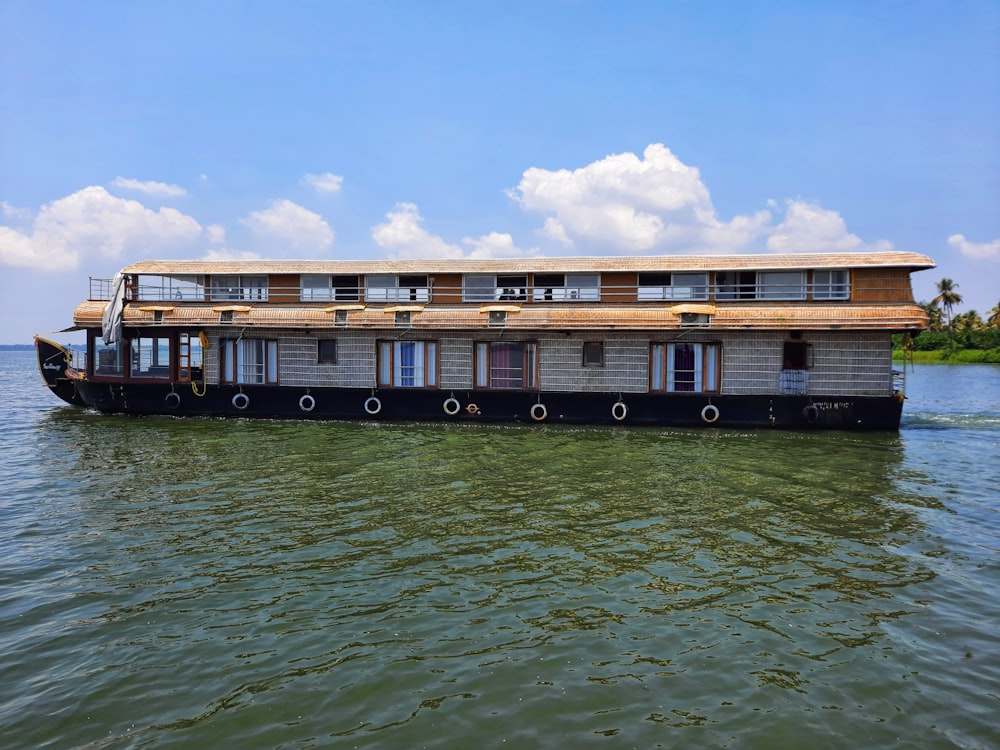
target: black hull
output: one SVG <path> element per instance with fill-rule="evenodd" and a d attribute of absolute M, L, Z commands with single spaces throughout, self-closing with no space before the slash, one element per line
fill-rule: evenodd
<path fill-rule="evenodd" d="M 83 404 L 104 412 L 149 415 L 323 420 L 420 421 L 562 424 L 620 424 L 640 426 L 865 430 L 898 430 L 902 408 L 902 396 L 869 397 L 753 395 L 570 393 L 388 389 L 308 388 L 265 386 L 208 386 L 202 396 L 200 385 L 193 389 L 190 384 L 111 383 L 77 380 L 74 391 Z"/>

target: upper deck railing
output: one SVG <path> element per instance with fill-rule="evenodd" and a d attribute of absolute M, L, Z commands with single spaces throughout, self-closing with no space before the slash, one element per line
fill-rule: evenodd
<path fill-rule="evenodd" d="M 128 301 L 158 303 L 252 302 L 315 303 L 357 302 L 361 303 L 468 304 L 512 303 L 677 302 L 817 301 L 850 301 L 853 292 L 900 292 L 898 284 L 890 285 L 873 280 L 836 283 L 781 283 L 703 284 L 691 286 L 649 285 L 626 285 L 497 287 L 491 291 L 458 286 L 375 287 L 360 285 L 323 289 L 301 286 L 270 286 L 266 283 L 242 284 L 218 286 L 200 284 L 170 285 L 142 283 L 126 287 L 125 296 Z M 89 277 L 89 299 L 93 301 L 109 301 L 113 293 L 113 279 Z"/>

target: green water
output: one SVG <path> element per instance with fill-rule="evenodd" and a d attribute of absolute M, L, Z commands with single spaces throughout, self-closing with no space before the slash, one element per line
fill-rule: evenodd
<path fill-rule="evenodd" d="M 118 418 L 62 407 L 43 391 L 20 402 L 0 401 L 4 543 L 0 563 L 0 731 L 4 747 L 481 748 L 637 747 L 826 748 L 860 747 L 969 748 L 998 746 L 1000 573 L 996 453 L 1000 437 L 1000 369 L 973 369 L 973 374 L 913 373 L 907 421 L 899 434 L 685 431 L 270 422 Z M 21 358 L 0 354 L 8 382 L 29 372 Z M 956 378 L 974 378 L 965 399 L 955 394 Z"/>

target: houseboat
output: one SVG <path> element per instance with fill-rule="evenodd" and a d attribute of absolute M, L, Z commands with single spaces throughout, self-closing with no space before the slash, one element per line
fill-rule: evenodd
<path fill-rule="evenodd" d="M 73 351 L 44 336 L 35 337 L 39 366 L 47 387 L 68 403 L 111 413 L 278 418 L 601 424 L 898 430 L 904 395 L 899 371 L 893 369 L 891 335 L 925 329 L 928 319 L 913 297 L 909 274 L 935 266 L 930 257 L 908 252 L 869 253 L 352 261 L 142 261 L 125 268 L 112 279 L 90 279 L 90 297 L 76 308 L 72 329 L 87 331 L 86 356 L 75 361 Z"/>

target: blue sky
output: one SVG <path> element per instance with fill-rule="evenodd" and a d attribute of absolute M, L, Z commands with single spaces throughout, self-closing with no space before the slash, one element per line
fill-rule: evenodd
<path fill-rule="evenodd" d="M 32 334 L 66 327 L 92 276 L 107 276 L 136 259 L 221 257 L 346 258 L 899 250 L 926 253 L 940 266 L 915 277 L 917 299 L 933 298 L 935 282 L 946 275 L 980 314 L 1000 302 L 1000 2 L 965 0 L 930 2 L 518 2 L 60 2 L 4 0 L 0 4 L 0 343 L 30 343 Z"/>

